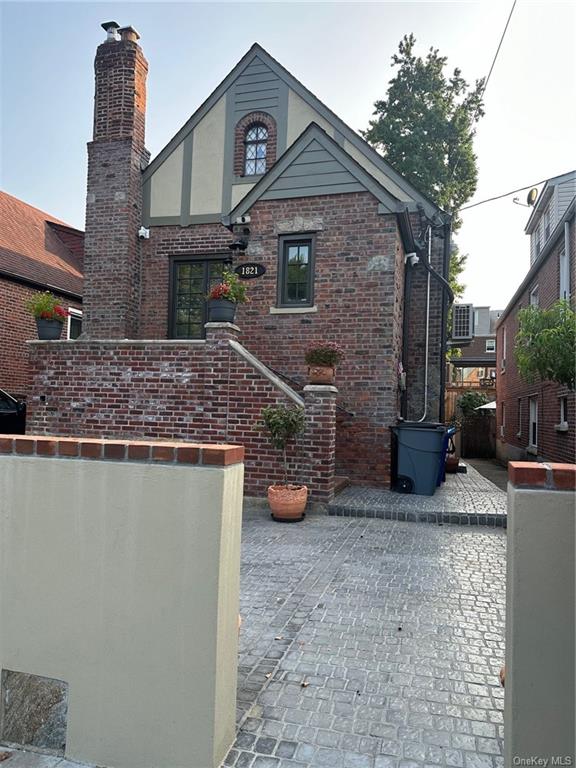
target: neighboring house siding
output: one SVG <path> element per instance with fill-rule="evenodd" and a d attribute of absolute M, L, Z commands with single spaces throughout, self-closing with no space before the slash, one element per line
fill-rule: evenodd
<path fill-rule="evenodd" d="M 497 397 L 499 406 L 497 410 L 497 454 L 503 460 L 513 460 L 539 458 L 544 460 L 573 463 L 575 459 L 576 426 L 575 393 L 552 382 L 527 384 L 519 376 L 514 354 L 514 340 L 518 331 L 518 313 L 520 309 L 529 306 L 531 290 L 538 285 L 540 308 L 549 308 L 559 297 L 559 255 L 564 246 L 563 235 L 555 244 L 552 250 L 513 307 L 500 323 L 497 332 Z M 538 405 L 538 437 L 537 454 L 527 452 L 529 437 L 530 398 L 536 398 Z M 575 222 L 573 217 L 570 223 L 570 275 L 571 301 L 574 306 L 575 287 L 576 251 Z M 558 431 L 555 427 L 560 421 L 560 397 L 567 397 L 569 431 Z M 504 373 L 501 366 L 504 332 L 507 339 L 506 365 Z M 504 425 L 502 421 L 502 403 L 506 414 Z"/>
<path fill-rule="evenodd" d="M 37 330 L 34 318 L 26 308 L 26 303 L 38 290 L 6 279 L 0 278 L 0 348 L 2 352 L 2 361 L 0 371 L 0 388 L 19 398 L 27 398 L 31 390 L 31 378 L 29 362 L 29 351 L 27 341 L 37 338 Z M 56 294 L 63 306 L 81 309 L 81 304 Z M 66 338 L 66 323 L 63 328 L 62 338 Z"/>

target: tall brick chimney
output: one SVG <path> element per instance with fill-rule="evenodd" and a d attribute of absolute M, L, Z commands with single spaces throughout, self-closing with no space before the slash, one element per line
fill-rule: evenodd
<path fill-rule="evenodd" d="M 145 148 L 145 121 L 147 62 L 137 42 L 139 35 L 132 27 L 119 28 L 115 21 L 102 24 L 107 33 L 107 40 L 98 47 L 95 59 L 95 90 L 93 140 L 88 143 L 88 171 L 84 271 L 83 332 L 87 338 L 135 338 L 138 333 L 138 307 L 140 292 L 140 246 L 137 233 L 141 223 L 142 199 L 141 172 L 148 162 L 150 156 Z"/>

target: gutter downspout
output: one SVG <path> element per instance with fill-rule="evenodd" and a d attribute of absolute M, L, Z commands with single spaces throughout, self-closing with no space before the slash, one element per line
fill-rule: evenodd
<path fill-rule="evenodd" d="M 428 269 L 426 295 L 426 319 L 425 342 L 424 378 L 423 415 L 416 421 L 419 423 L 423 422 L 426 417 L 428 409 L 428 387 L 429 365 L 429 335 L 430 313 L 430 286 L 431 276 L 430 269 Z M 432 228 L 430 224 L 427 231 L 428 243 L 427 263 L 429 267 L 432 247 Z"/>
<path fill-rule="evenodd" d="M 445 420 L 445 404 L 446 370 L 447 366 L 446 359 L 447 333 L 447 327 L 448 313 L 454 299 L 453 292 L 451 299 L 449 294 L 447 300 L 446 291 L 443 291 L 442 298 L 441 327 L 440 362 L 440 397 L 439 420 L 443 424 Z M 449 272 L 451 252 L 451 221 L 449 217 L 446 217 L 443 224 L 444 236 L 444 245 L 443 276 L 447 281 L 449 278 Z"/>

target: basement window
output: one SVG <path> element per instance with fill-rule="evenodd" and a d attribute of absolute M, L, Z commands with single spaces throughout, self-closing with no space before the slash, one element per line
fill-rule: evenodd
<path fill-rule="evenodd" d="M 314 298 L 313 292 L 314 282 L 314 236 L 281 236 L 279 246 L 278 297 L 278 307 L 312 307 Z"/>

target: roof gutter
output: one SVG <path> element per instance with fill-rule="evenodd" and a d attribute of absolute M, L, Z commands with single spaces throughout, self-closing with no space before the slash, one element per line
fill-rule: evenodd
<path fill-rule="evenodd" d="M 32 280 L 23 276 L 4 270 L 0 269 L 0 277 L 25 286 L 44 291 L 48 289 L 53 291 L 64 297 L 80 302 L 82 302 L 82 294 L 78 294 L 48 283 L 44 283 Z"/>

